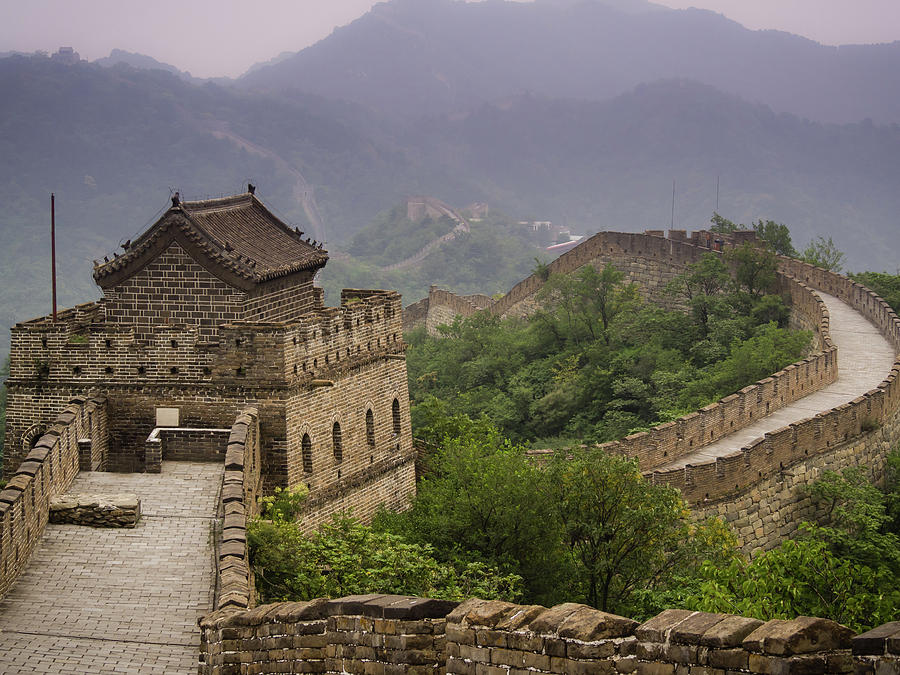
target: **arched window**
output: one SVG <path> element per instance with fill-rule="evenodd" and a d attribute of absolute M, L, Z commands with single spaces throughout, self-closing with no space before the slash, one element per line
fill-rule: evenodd
<path fill-rule="evenodd" d="M 397 398 L 395 398 L 392 403 L 392 409 L 393 431 L 394 435 L 396 436 L 400 435 L 401 429 L 400 404 Z"/>
<path fill-rule="evenodd" d="M 367 443 L 370 447 L 374 448 L 376 444 L 375 439 L 375 435 L 374 416 L 372 410 L 369 408 L 366 412 L 366 417 L 365 421 L 366 427 L 366 437 Z"/>
<path fill-rule="evenodd" d="M 333 449 L 335 463 L 340 464 L 342 461 L 342 436 L 340 424 L 336 421 L 333 425 L 332 431 Z"/>
<path fill-rule="evenodd" d="M 313 469 L 311 440 L 308 434 L 304 434 L 301 442 L 303 471 L 306 473 L 312 473 Z"/>

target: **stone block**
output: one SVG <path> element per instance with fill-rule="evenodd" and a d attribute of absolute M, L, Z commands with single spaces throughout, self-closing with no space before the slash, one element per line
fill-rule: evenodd
<path fill-rule="evenodd" d="M 527 606 L 518 606 L 516 610 L 511 614 L 497 623 L 495 627 L 499 630 L 512 631 L 520 630 L 518 629 L 528 626 L 533 619 L 546 610 L 545 607 L 538 605 L 529 605 Z"/>
<path fill-rule="evenodd" d="M 571 615 L 580 610 L 587 609 L 593 609 L 586 605 L 575 603 L 563 603 L 538 614 L 528 625 L 528 629 L 536 633 L 551 635 L 556 634 L 563 622 Z"/>
<path fill-rule="evenodd" d="M 733 648 L 731 649 L 713 649 L 709 651 L 707 659 L 708 665 L 718 668 L 723 668 L 731 670 L 747 670 L 749 658 L 749 653 L 742 648 Z"/>
<path fill-rule="evenodd" d="M 476 643 L 478 646 L 495 647 L 499 647 L 503 648 L 507 647 L 508 642 L 507 641 L 508 635 L 505 631 L 500 631 L 480 629 L 476 629 Z"/>
<path fill-rule="evenodd" d="M 661 662 L 650 662 L 638 661 L 636 671 L 638 675 L 675 675 L 675 665 Z"/>
<path fill-rule="evenodd" d="M 462 628 L 455 624 L 449 624 L 446 629 L 446 636 L 448 641 L 455 642 L 460 644 L 475 645 L 475 630 L 468 628 Z"/>
<path fill-rule="evenodd" d="M 496 600 L 482 601 L 476 604 L 472 605 L 466 615 L 466 625 L 475 626 L 493 627 L 507 618 L 516 613 L 520 606 L 507 602 Z M 448 615 L 448 622 L 452 620 Z"/>
<path fill-rule="evenodd" d="M 579 659 L 583 660 L 592 659 L 606 659 L 612 657 L 616 652 L 616 645 L 613 640 L 590 643 L 586 643 L 578 641 L 574 641 L 567 644 L 567 657 L 574 659 Z"/>
<path fill-rule="evenodd" d="M 754 652 L 777 655 L 790 655 L 850 648 L 853 630 L 827 619 L 801 616 L 789 621 L 771 620 L 750 633 L 742 642 L 744 648 Z"/>
<path fill-rule="evenodd" d="M 476 665 L 474 662 L 469 661 L 465 661 L 459 658 L 449 658 L 446 665 L 447 673 L 458 675 L 475 675 Z"/>
<path fill-rule="evenodd" d="M 673 609 L 668 609 L 644 623 L 636 627 L 634 631 L 635 636 L 641 641 L 656 642 L 666 642 L 670 630 L 695 613 L 689 610 Z"/>
<path fill-rule="evenodd" d="M 840 674 L 853 672 L 853 658 L 851 654 L 843 653 L 830 653 L 825 655 L 826 668 L 826 672 Z"/>
<path fill-rule="evenodd" d="M 530 670 L 534 670 L 545 671 L 550 669 L 550 655 L 528 652 L 522 652 L 523 656 L 523 667 Z"/>
<path fill-rule="evenodd" d="M 413 597 L 399 597 L 390 602 L 384 601 L 377 601 L 382 605 L 384 618 L 391 618 L 407 620 L 416 620 L 430 618 L 444 618 L 460 604 L 452 601 Z"/>
<path fill-rule="evenodd" d="M 326 616 L 325 610 L 328 603 L 327 599 L 320 598 L 309 601 L 303 602 L 294 602 L 276 603 L 269 612 L 263 612 L 260 616 L 260 621 L 269 620 L 284 623 L 293 623 L 303 621 L 311 621 L 320 620 L 321 631 L 325 631 L 325 624 L 323 620 Z M 257 609 L 264 611 L 265 605 Z"/>
<path fill-rule="evenodd" d="M 852 653 L 856 655 L 881 655 L 886 653 L 888 642 L 891 638 L 896 637 L 900 638 L 900 621 L 894 621 L 875 628 L 852 638 Z"/>
<path fill-rule="evenodd" d="M 520 651 L 503 648 L 493 648 L 490 655 L 491 663 L 495 665 L 504 665 L 512 667 L 524 667 L 524 653 Z"/>
<path fill-rule="evenodd" d="M 638 623 L 634 620 L 589 608 L 584 608 L 574 612 L 566 617 L 559 626 L 558 633 L 560 637 L 569 638 L 589 642 L 603 639 L 625 637 L 632 635 Z"/>
<path fill-rule="evenodd" d="M 685 644 L 699 644 L 704 633 L 723 621 L 727 615 L 704 612 L 696 612 L 673 627 L 670 633 L 670 638 L 673 642 Z"/>
<path fill-rule="evenodd" d="M 568 642 L 567 640 L 548 636 L 544 640 L 544 652 L 552 657 L 565 657 L 567 653 L 567 646 Z"/>
<path fill-rule="evenodd" d="M 761 620 L 733 615 L 725 615 L 722 621 L 710 627 L 704 632 L 699 641 L 700 645 L 719 648 L 735 647 L 742 644 L 743 639 L 763 624 Z"/>
<path fill-rule="evenodd" d="M 698 648 L 693 645 L 676 644 L 670 642 L 659 645 L 663 660 L 681 664 L 689 664 L 697 662 Z"/>

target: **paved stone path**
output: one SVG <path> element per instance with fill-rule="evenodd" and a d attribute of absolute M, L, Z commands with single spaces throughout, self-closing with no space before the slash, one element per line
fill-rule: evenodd
<path fill-rule="evenodd" d="M 838 377 L 836 381 L 820 390 L 776 411 L 752 424 L 694 452 L 657 469 L 662 470 L 683 467 L 687 464 L 703 462 L 732 452 L 746 446 L 766 433 L 848 402 L 879 385 L 890 373 L 895 357 L 894 348 L 865 317 L 837 298 L 816 290 L 825 303 L 830 315 L 830 330 L 833 343 L 838 347 Z"/>
<path fill-rule="evenodd" d="M 49 525 L 23 573 L 0 603 L 0 673 L 31 673 L 78 674 L 124 673 L 155 674 L 196 673 L 199 649 L 197 618 L 211 610 L 213 599 L 212 543 L 223 465 L 217 463 L 163 462 L 161 474 L 79 473 L 71 489 L 72 493 L 133 492 L 142 499 L 142 518 L 135 529 L 101 529 L 71 525 Z"/>

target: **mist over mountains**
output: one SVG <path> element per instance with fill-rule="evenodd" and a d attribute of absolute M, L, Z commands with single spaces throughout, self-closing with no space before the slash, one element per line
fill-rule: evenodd
<path fill-rule="evenodd" d="M 668 79 L 692 79 L 782 111 L 819 121 L 845 123 L 869 118 L 880 123 L 900 122 L 900 43 L 830 47 L 780 31 L 751 31 L 721 15 L 700 9 L 674 10 L 647 2 L 584 0 L 577 2 L 456 2 L 452 0 L 396 0 L 376 5 L 369 13 L 294 56 L 244 75 L 239 82 L 246 87 L 277 92 L 293 88 L 362 104 L 392 114 L 415 116 L 465 110 L 489 100 L 527 93 L 556 97 L 605 100 L 626 92 L 639 83 Z"/>
<path fill-rule="evenodd" d="M 676 184 L 675 227 L 704 227 L 716 206 L 716 180 L 720 180 L 719 211 L 735 222 L 769 218 L 789 225 L 799 248 L 815 235 L 832 236 L 853 269 L 896 270 L 899 258 L 896 237 L 900 205 L 900 44 L 832 48 L 784 33 L 749 31 L 711 12 L 667 10 L 647 2 L 546 0 L 535 3 L 392 0 L 298 54 L 256 68 L 236 82 L 193 81 L 175 67 L 123 51 L 100 63 L 61 63 L 41 55 L 0 58 L 0 186 L 4 207 L 0 214 L 0 323 L 7 325 L 49 311 L 49 192 L 57 194 L 62 305 L 95 297 L 90 265 L 151 223 L 176 188 L 189 199 L 243 191 L 248 180 L 259 186 L 258 195 L 288 220 L 338 251 L 377 214 L 411 194 L 429 194 L 459 207 L 480 200 L 515 217 L 554 220 L 582 233 L 669 227 L 673 179 Z"/>

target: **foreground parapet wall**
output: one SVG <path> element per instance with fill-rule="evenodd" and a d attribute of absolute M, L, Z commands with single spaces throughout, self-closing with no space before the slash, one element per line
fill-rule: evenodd
<path fill-rule="evenodd" d="M 305 672 L 310 673 L 390 673 L 428 674 L 445 672 L 445 617 L 457 604 L 448 601 L 389 595 L 369 595 L 265 605 L 246 612 L 223 609 L 201 619 L 200 674 Z"/>
<path fill-rule="evenodd" d="M 0 493 L 0 598 L 4 595 L 17 577 L 24 569 L 32 552 L 41 538 L 48 521 L 51 499 L 63 493 L 70 487 L 82 463 L 103 465 L 108 448 L 106 398 L 74 398 L 39 438 Z"/>
<path fill-rule="evenodd" d="M 236 673 L 311 672 L 328 673 L 455 673 L 467 675 L 506 675 L 514 673 L 635 673 L 647 675 L 703 674 L 710 675 L 817 673 L 896 673 L 900 667 L 900 623 L 895 622 L 856 637 L 850 629 L 826 619 L 808 617 L 764 622 L 740 616 L 669 609 L 643 624 L 572 602 L 551 608 L 472 599 L 461 604 L 403 596 L 369 595 L 267 605 L 248 611 L 221 610 L 201 619 L 200 674 Z"/>

